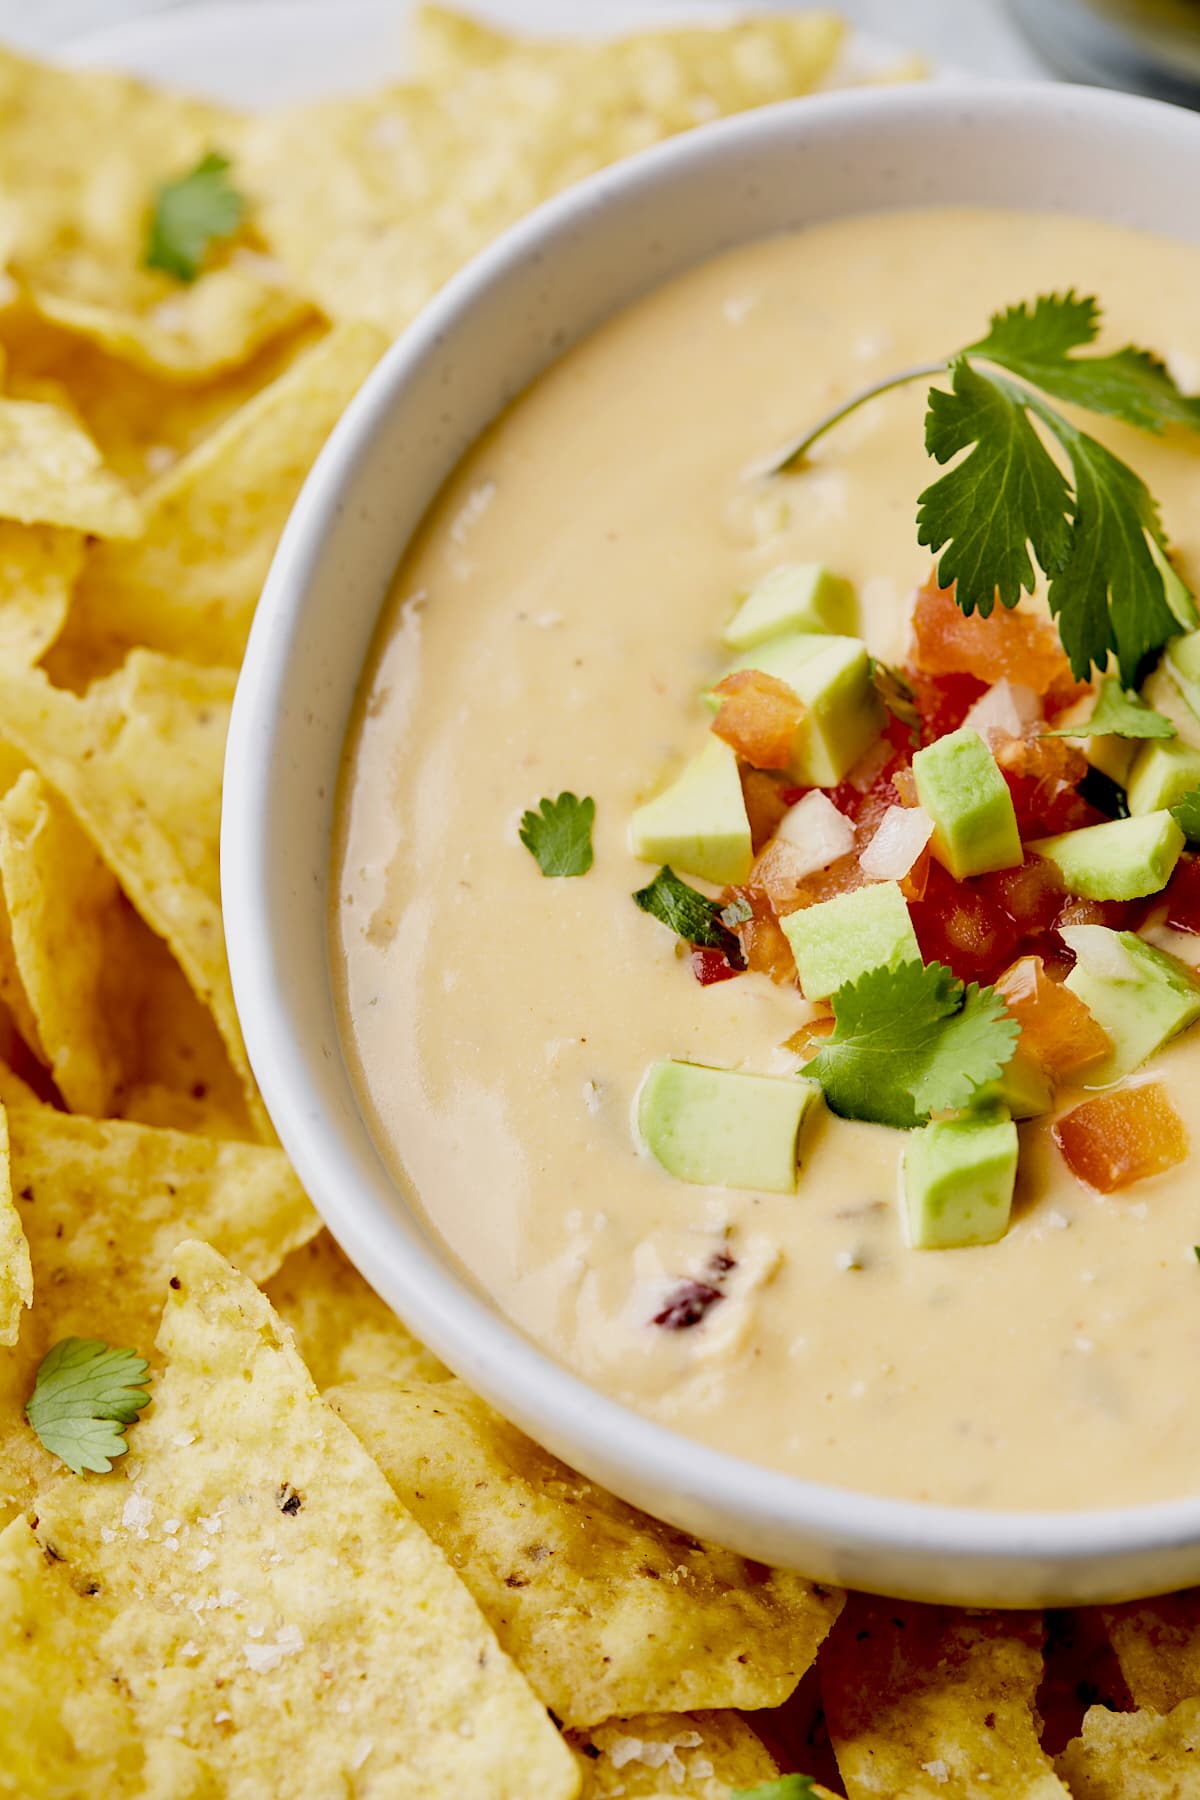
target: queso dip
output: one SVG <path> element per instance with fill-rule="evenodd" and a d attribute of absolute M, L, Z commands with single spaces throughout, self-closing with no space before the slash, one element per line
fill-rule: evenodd
<path fill-rule="evenodd" d="M 678 940 L 630 902 L 654 872 L 628 848 L 633 811 L 697 750 L 710 721 L 697 700 L 729 660 L 719 642 L 736 600 L 777 564 L 818 561 L 854 584 L 867 648 L 893 665 L 906 662 L 914 595 L 930 574 L 915 528 L 916 497 L 936 473 L 923 450 L 924 383 L 875 399 L 819 444 L 805 469 L 769 482 L 753 472 L 764 456 L 859 389 L 977 339 L 998 306 L 1071 287 L 1101 299 L 1106 344 L 1153 344 L 1186 390 L 1200 386 L 1200 250 L 1082 219 L 976 211 L 933 211 L 855 218 L 737 249 L 659 288 L 566 355 L 484 436 L 442 491 L 404 561 L 381 624 L 346 751 L 330 932 L 346 1051 L 381 1147 L 463 1269 L 532 1340 L 600 1388 L 673 1429 L 760 1464 L 862 1491 L 983 1507 L 1055 1509 L 1179 1498 L 1200 1485 L 1200 1415 L 1189 1381 L 1200 1351 L 1200 1187 L 1188 1162 L 1106 1195 L 1078 1181 L 1055 1144 L 1054 1123 L 1086 1095 L 1067 1083 L 1051 1113 L 1023 1122 L 1009 1229 L 994 1243 L 914 1250 L 897 1199 L 897 1131 L 811 1109 L 794 1194 L 678 1181 L 648 1152 L 635 1127 L 638 1089 L 660 1058 L 785 1076 L 801 1067 L 788 1041 L 815 1011 L 791 984 L 755 972 L 701 987 Z M 1160 503 L 1180 570 L 1200 572 L 1198 444 L 1101 422 L 1094 432 L 1134 465 Z M 524 810 L 564 790 L 595 798 L 594 867 L 581 879 L 545 879 L 517 835 Z M 1200 1109 L 1200 1027 L 1177 1035 L 1135 1078 L 1155 1077 L 1195 1137 Z M 716 1270 L 722 1298 L 685 1330 L 657 1323 L 687 1282 L 706 1283 Z M 1159 940 L 1198 960 L 1200 941 L 1159 927 Z M 1159 698 L 1185 738 L 1200 731 L 1185 709 Z"/>

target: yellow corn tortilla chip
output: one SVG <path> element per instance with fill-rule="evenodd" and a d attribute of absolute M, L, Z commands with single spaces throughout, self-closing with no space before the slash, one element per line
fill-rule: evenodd
<path fill-rule="evenodd" d="M 1200 1694 L 1200 1588 L 1191 1588 L 1151 1599 L 1103 1610 L 1104 1621 L 1133 1703 L 1166 1714 L 1181 1701 Z"/>
<path fill-rule="evenodd" d="M 370 325 L 340 327 L 303 354 L 285 372 L 143 494 L 147 529 L 136 543 L 113 555 L 114 546 L 97 546 L 89 558 L 77 594 L 73 629 L 115 655 L 129 645 L 142 644 L 204 662 L 238 665 L 264 579 L 287 517 L 321 446 L 385 346 L 384 338 Z"/>
<path fill-rule="evenodd" d="M 1200 1697 L 1183 1701 L 1164 1716 L 1153 1710 L 1117 1714 L 1099 1706 L 1090 1708 L 1084 1720 L 1082 1735 L 1071 1743 L 1059 1758 L 1056 1765 L 1074 1800 L 1191 1800 L 1200 1790 Z"/>
<path fill-rule="evenodd" d="M 242 1092 L 211 1015 L 197 1001 L 170 952 L 130 907 L 117 882 L 59 794 L 28 768 L 0 799 L 0 890 L 4 903 L 0 936 L 0 994 L 8 1003 L 25 1041 L 43 1063 L 70 1111 L 97 1116 L 133 1116 L 152 1123 L 201 1128 L 222 1136 L 253 1136 Z"/>
<path fill-rule="evenodd" d="M 0 1795 L 16 1800 L 144 1800 L 153 1795 L 174 1800 L 220 1800 L 199 1759 L 171 1736 L 153 1740 L 139 1732 L 126 1696 L 98 1664 L 94 1649 L 80 1634 L 74 1609 L 47 1612 L 40 1574 L 46 1556 L 24 1519 L 17 1519 L 0 1536 L 0 1658 L 5 1670 L 0 1688 Z M 107 1599 L 98 1593 L 91 1597 L 107 1617 Z M 94 1633 L 99 1614 L 88 1618 Z M 65 1689 L 64 1671 L 74 1672 Z"/>
<path fill-rule="evenodd" d="M 180 378 L 202 377 L 239 363 L 306 310 L 274 263 L 261 255 L 251 228 L 214 247 L 204 270 L 190 286 L 144 265 L 147 221 L 159 186 L 187 174 L 206 153 L 219 150 L 236 158 L 241 125 L 235 114 L 98 71 L 73 71 L 4 53 L 0 54 L 0 191 L 15 197 L 0 225 L 0 249 L 9 274 L 42 315 L 94 340 L 133 362 Z"/>
<path fill-rule="evenodd" d="M 109 1111 L 132 1058 L 135 1023 L 125 986 L 125 961 L 114 941 L 124 922 L 118 884 L 60 799 L 33 770 L 27 770 L 0 800 L 0 873 L 21 1003 L 5 994 L 31 1049 L 40 1056 L 71 1109 L 100 1116 Z"/>
<path fill-rule="evenodd" d="M 41 659 L 58 637 L 66 621 L 72 591 L 83 563 L 83 542 L 80 533 L 38 525 L 32 527 L 0 519 L 0 666 L 30 667 Z"/>
<path fill-rule="evenodd" d="M 1042 1669 L 1040 1615 L 986 1614 L 852 1596 L 820 1660 L 827 1724 L 850 1800 L 999 1800 L 1070 1800 L 1040 1745 L 1035 1704 Z"/>
<path fill-rule="evenodd" d="M 34 1490 L 59 1467 L 40 1447 L 22 1415 L 38 1363 L 53 1344 L 66 1336 L 94 1337 L 149 1354 L 174 1250 L 183 1239 L 202 1234 L 255 1280 L 267 1278 L 289 1252 L 319 1229 L 319 1221 L 281 1151 L 263 1146 L 217 1142 L 123 1122 L 84 1120 L 41 1107 L 9 1109 L 12 1191 L 33 1262 L 33 1309 L 24 1315 L 17 1349 L 0 1359 L 0 1516 L 28 1502 Z"/>
<path fill-rule="evenodd" d="M 28 525 L 50 525 L 104 537 L 131 538 L 140 532 L 143 523 L 137 501 L 104 463 L 96 446 L 72 417 L 62 408 L 40 401 L 0 398 L 0 518 Z"/>
<path fill-rule="evenodd" d="M 7 1122 L 0 1108 L 0 1345 L 11 1346 L 18 1342 L 22 1313 L 32 1305 L 33 1279 L 30 1253 L 22 1224 L 14 1203 L 10 1175 Z"/>
<path fill-rule="evenodd" d="M 396 1500 L 380 1472 L 318 1396 L 290 1336 L 259 1291 L 204 1243 L 179 1245 L 158 1342 L 165 1364 L 130 1449 L 109 1480 L 62 1480 L 38 1495 L 36 1527 L 22 1522 L 4 1547 L 11 1581 L 36 1582 L 39 1607 L 75 1618 L 77 1656 L 60 1669 L 54 1691 L 71 1696 L 102 1667 L 127 1697 L 137 1731 L 155 1740 L 174 1732 L 230 1800 L 309 1800 L 309 1796 L 374 1792 L 398 1800 L 485 1794 L 495 1800 L 571 1800 L 581 1785 L 575 1760 L 445 1559 Z M 24 1647 L 11 1631 L 0 1642 L 0 1686 Z M 28 1531 L 47 1552 L 37 1566 L 21 1550 Z"/>
<path fill-rule="evenodd" d="M 0 318 L 0 335 L 8 349 L 8 389 L 16 397 L 36 398 L 57 393 L 59 403 L 74 410 L 109 468 L 135 492 L 158 480 L 258 392 L 282 375 L 298 355 L 321 339 L 328 328 L 315 316 L 267 342 L 251 359 L 223 375 L 197 383 L 180 383 L 133 367 L 87 340 L 53 326 L 27 308 Z"/>
<path fill-rule="evenodd" d="M 840 1607 L 842 1595 L 702 1543 L 629 1507 L 541 1450 L 456 1381 L 410 1388 L 378 1381 L 331 1388 L 328 1398 L 374 1456 L 401 1498 L 460 1571 L 503 1645 L 556 1716 L 569 1726 L 589 1726 L 608 1717 L 716 1706 L 766 1707 L 785 1699 L 814 1658 Z"/>
<path fill-rule="evenodd" d="M 337 1384 L 376 1377 L 402 1382 L 434 1382 L 449 1379 L 450 1371 L 414 1337 L 358 1273 L 325 1229 L 289 1256 L 263 1289 L 282 1318 L 294 1331 L 301 1354 L 320 1391 Z"/>
<path fill-rule="evenodd" d="M 661 31 L 604 43 L 527 44 L 513 39 L 506 55 L 490 47 L 477 67 L 461 62 L 453 79 L 431 85 L 402 84 L 364 98 L 324 101 L 251 121 L 242 143 L 239 172 L 256 201 L 263 235 L 303 288 L 332 318 L 371 320 L 395 335 L 460 265 L 535 204 L 581 177 L 632 152 L 709 119 L 809 91 L 827 70 L 841 41 L 842 24 L 828 13 L 780 14 L 722 27 Z"/>
<path fill-rule="evenodd" d="M 235 678 L 233 671 L 207 668 L 137 650 L 114 675 L 94 684 L 83 698 L 51 686 L 40 672 L 0 676 L 0 731 L 64 798 L 149 929 L 168 943 L 198 999 L 211 1010 L 245 1094 L 255 1128 L 269 1138 L 270 1127 L 250 1071 L 233 1002 L 220 912 L 219 835 L 222 759 Z"/>
<path fill-rule="evenodd" d="M 676 1795 L 681 1800 L 728 1800 L 731 1787 L 751 1788 L 771 1780 L 778 1774 L 777 1765 L 748 1724 L 732 1711 L 702 1711 L 691 1714 L 663 1714 L 611 1720 L 585 1732 L 567 1732 L 567 1740 L 580 1758 L 583 1773 L 581 1800 L 652 1800 L 655 1796 Z"/>

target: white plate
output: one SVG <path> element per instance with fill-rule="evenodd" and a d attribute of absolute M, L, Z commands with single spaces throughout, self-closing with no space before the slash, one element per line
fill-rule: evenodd
<path fill-rule="evenodd" d="M 152 81 L 230 105 L 256 109 L 362 90 L 404 74 L 410 4 L 402 0 L 222 0 L 218 3 L 190 5 L 130 21 L 80 37 L 62 48 L 59 59 L 73 65 L 114 67 Z M 604 35 L 654 26 L 729 19 L 735 12 L 721 0 L 686 0 L 664 5 L 653 0 L 609 0 L 586 7 L 566 0 L 474 0 L 469 9 L 512 29 L 563 35 Z M 835 80 L 853 80 L 880 71 L 905 54 L 904 47 L 867 33 L 852 32 L 835 73 Z"/>

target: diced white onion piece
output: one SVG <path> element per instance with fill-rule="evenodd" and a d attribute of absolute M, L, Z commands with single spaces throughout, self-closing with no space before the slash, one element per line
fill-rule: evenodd
<path fill-rule="evenodd" d="M 891 806 L 887 809 L 874 835 L 862 854 L 860 863 L 863 873 L 873 880 L 901 880 L 909 873 L 932 836 L 934 822 L 922 807 Z"/>
<path fill-rule="evenodd" d="M 963 721 L 964 725 L 975 730 L 990 744 L 993 737 L 1021 737 L 1026 727 L 1042 717 L 1041 700 L 1031 688 L 1012 682 L 1005 678 L 995 684 L 974 703 Z"/>
<path fill-rule="evenodd" d="M 1085 962 L 1089 971 L 1105 978 L 1118 981 L 1136 979 L 1139 972 L 1114 931 L 1099 925 L 1080 924 L 1059 926 L 1058 934 L 1079 959 Z"/>
<path fill-rule="evenodd" d="M 853 823 L 838 810 L 822 791 L 814 788 L 786 813 L 777 830 L 776 839 L 795 853 L 795 865 L 789 870 L 797 879 L 833 863 L 854 849 L 855 833 Z"/>

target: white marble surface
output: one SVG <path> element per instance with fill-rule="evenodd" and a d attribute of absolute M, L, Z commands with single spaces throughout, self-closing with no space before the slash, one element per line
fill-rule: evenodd
<path fill-rule="evenodd" d="M 996 76 L 1020 76 L 1046 73 L 1012 21 L 1004 0 L 827 0 L 863 28 L 939 59 L 978 73 Z M 79 35 L 94 33 L 130 18 L 195 4 L 198 0 L 0 0 L 0 38 L 16 47 L 47 51 Z M 604 12 L 606 0 L 561 0 L 564 21 L 586 13 L 592 28 Z M 523 0 L 485 0 L 480 10 L 492 10 L 518 23 Z M 757 5 L 779 4 L 782 0 L 754 0 Z M 258 0 L 238 0 L 249 10 Z M 682 12 L 688 0 L 677 0 Z"/>

